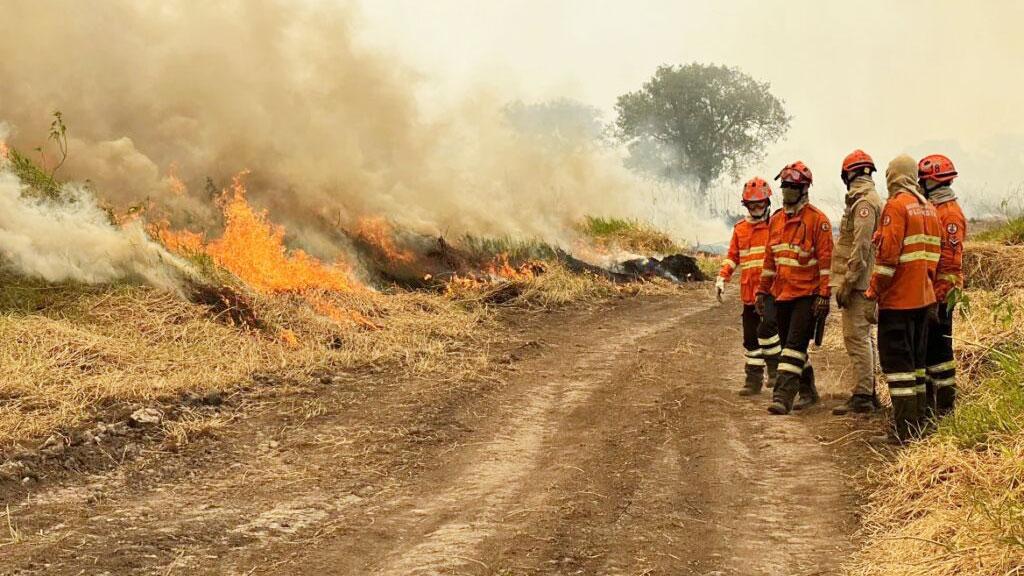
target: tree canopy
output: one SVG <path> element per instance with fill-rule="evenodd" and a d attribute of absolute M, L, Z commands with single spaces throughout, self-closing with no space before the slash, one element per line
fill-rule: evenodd
<path fill-rule="evenodd" d="M 766 146 L 779 140 L 789 128 L 789 118 L 781 101 L 771 93 L 769 83 L 758 81 L 736 68 L 695 63 L 682 66 L 660 66 L 654 75 L 640 90 L 620 96 L 616 104 L 615 135 L 628 147 L 630 167 L 662 179 L 677 182 L 692 178 L 698 181 L 701 198 L 705 197 L 710 184 L 726 172 L 736 179 L 744 167 L 762 157 Z"/>

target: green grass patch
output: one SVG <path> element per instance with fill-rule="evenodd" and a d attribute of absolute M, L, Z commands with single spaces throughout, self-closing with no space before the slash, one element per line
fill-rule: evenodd
<path fill-rule="evenodd" d="M 460 240 L 458 247 L 466 251 L 472 258 L 484 261 L 502 255 L 506 256 L 510 262 L 523 262 L 529 260 L 553 260 L 556 255 L 555 249 L 550 245 L 539 240 L 526 240 L 509 237 L 479 237 L 467 235 Z"/>
<path fill-rule="evenodd" d="M 1024 245 L 1024 216 L 1017 216 L 998 226 L 979 233 L 974 237 L 980 241 L 995 242 L 1008 245 Z"/>
<path fill-rule="evenodd" d="M 580 233 L 589 237 L 600 245 L 607 247 L 615 247 L 643 254 L 660 254 L 664 255 L 683 252 L 684 248 L 673 241 L 667 234 L 639 221 L 625 219 L 588 216 L 576 226 Z"/>
<path fill-rule="evenodd" d="M 961 448 L 970 449 L 990 444 L 991 439 L 1024 432 L 1024 370 L 1021 351 L 991 350 L 989 356 L 997 367 L 989 377 L 963 398 L 959 399 L 956 411 L 939 422 L 938 435 L 952 440 Z"/>

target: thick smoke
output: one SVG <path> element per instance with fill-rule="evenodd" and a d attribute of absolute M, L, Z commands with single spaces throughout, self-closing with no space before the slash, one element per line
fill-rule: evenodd
<path fill-rule="evenodd" d="M 634 179 L 615 154 L 595 146 L 537 147 L 527 135 L 518 135 L 505 124 L 502 108 L 512 95 L 473 94 L 460 106 L 428 119 L 419 110 L 413 94 L 418 79 L 397 61 L 362 50 L 353 40 L 356 19 L 349 8 L 323 2 L 288 2 L 284 0 L 239 0 L 207 3 L 184 0 L 111 0 L 97 3 L 68 0 L 8 3 L 0 23 L 0 78 L 0 114 L 17 129 L 11 143 L 25 151 L 43 143 L 52 111 L 61 109 L 71 131 L 70 155 L 62 176 L 90 180 L 106 201 L 121 207 L 150 200 L 169 211 L 175 225 L 212 226 L 218 219 L 204 187 L 207 175 L 220 187 L 237 171 L 252 170 L 248 180 L 254 201 L 270 209 L 271 217 L 288 224 L 291 240 L 313 239 L 310 249 L 325 256 L 332 226 L 346 226 L 362 215 L 383 215 L 402 226 L 424 233 L 536 236 L 555 241 L 567 241 L 572 222 L 586 214 L 647 217 L 651 186 Z M 172 164 L 191 192 L 173 193 L 168 171 Z"/>
<path fill-rule="evenodd" d="M 91 194 L 81 187 L 69 186 L 65 190 L 68 200 L 57 203 L 36 199 L 24 193 L 25 187 L 18 177 L 5 169 L 0 169 L 0 251 L 5 261 L 24 274 L 55 282 L 71 280 L 88 283 L 103 283 L 126 279 L 138 280 L 173 291 L 177 290 L 188 273 L 187 265 L 147 237 L 139 221 L 118 228 L 111 224 L 106 213 L 97 206 Z"/>

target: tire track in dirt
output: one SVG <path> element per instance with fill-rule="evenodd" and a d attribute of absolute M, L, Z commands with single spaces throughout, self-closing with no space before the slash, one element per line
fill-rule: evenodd
<path fill-rule="evenodd" d="M 650 334 L 662 331 L 684 319 L 689 310 L 678 305 L 654 322 L 634 325 L 593 343 L 593 347 L 575 358 L 564 358 L 571 363 L 565 373 L 553 376 L 541 386 L 531 387 L 525 404 L 503 427 L 506 432 L 469 457 L 475 462 L 449 481 L 451 485 L 437 494 L 416 497 L 416 514 L 427 518 L 426 524 L 439 517 L 447 519 L 426 535 L 425 540 L 410 547 L 395 551 L 375 573 L 384 576 L 431 574 L 451 565 L 454 558 L 459 565 L 472 556 L 475 546 L 492 534 L 520 497 L 524 478 L 531 473 L 544 447 L 567 414 L 588 400 L 593 389 L 601 384 L 620 357 L 638 341 Z"/>

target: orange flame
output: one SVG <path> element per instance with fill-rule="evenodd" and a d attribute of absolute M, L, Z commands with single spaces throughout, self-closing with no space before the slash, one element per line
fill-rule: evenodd
<path fill-rule="evenodd" d="M 171 229 L 168 221 L 165 220 L 149 225 L 149 232 L 153 236 L 167 248 L 173 252 L 190 255 L 193 254 L 202 254 L 205 250 L 205 234 L 198 232 L 194 232 L 187 230 L 176 231 Z"/>
<path fill-rule="evenodd" d="M 543 272 L 545 268 L 544 263 L 537 261 L 529 261 L 522 264 L 517 267 L 510 264 L 508 253 L 502 253 L 495 257 L 493 261 L 484 268 L 484 271 L 491 276 L 500 279 L 515 281 L 520 280 L 528 280 L 536 277 L 537 274 Z"/>
<path fill-rule="evenodd" d="M 283 243 L 285 232 L 283 227 L 275 225 L 268 220 L 266 211 L 256 211 L 246 202 L 243 180 L 244 172 L 235 177 L 231 188 L 223 193 L 219 201 L 225 217 L 225 229 L 222 236 L 208 245 L 206 251 L 218 264 L 231 272 L 256 290 L 264 293 L 299 292 L 311 290 L 348 291 L 354 288 L 346 268 L 326 265 L 301 250 L 288 252 Z"/>
<path fill-rule="evenodd" d="M 392 226 L 383 217 L 365 217 L 359 219 L 355 228 L 355 232 L 358 237 L 378 250 L 390 261 L 404 263 L 412 262 L 415 258 L 414 254 L 407 250 L 402 250 L 397 247 L 394 240 L 394 232 Z"/>
<path fill-rule="evenodd" d="M 181 196 L 185 195 L 187 192 L 187 188 L 182 180 L 177 176 L 178 168 L 177 163 L 171 163 L 168 169 L 167 178 L 170 191 L 176 195 Z"/>

